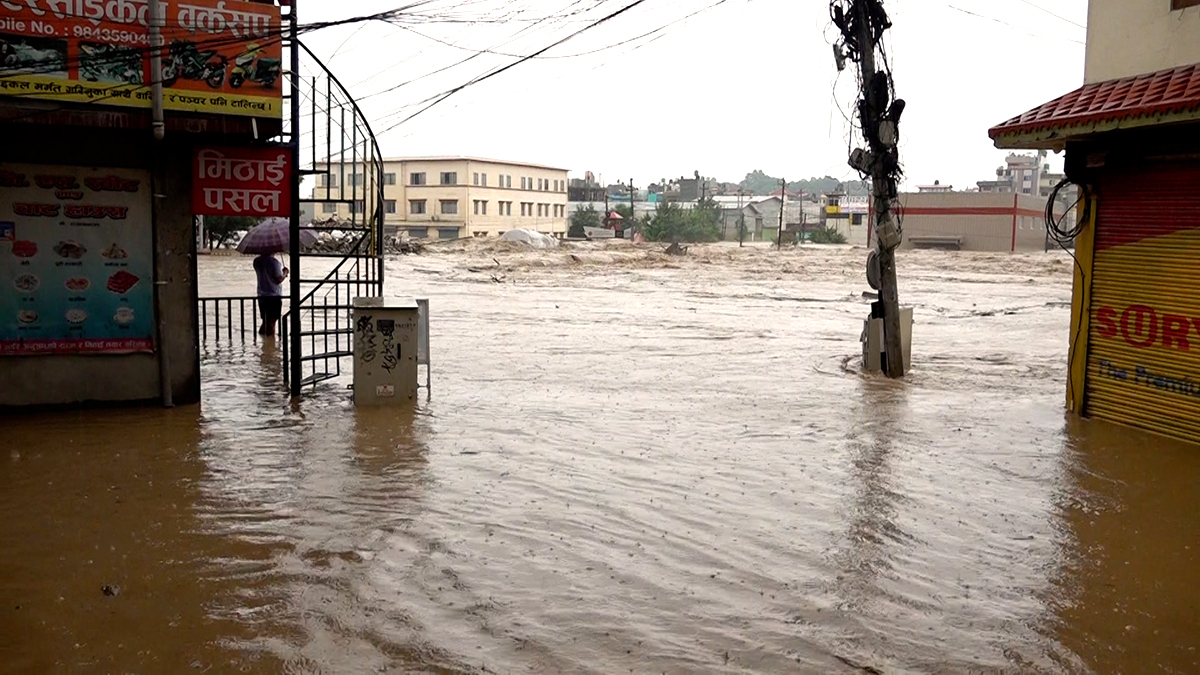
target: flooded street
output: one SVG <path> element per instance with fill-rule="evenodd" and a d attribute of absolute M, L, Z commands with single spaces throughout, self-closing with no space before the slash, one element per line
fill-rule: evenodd
<path fill-rule="evenodd" d="M 539 673 L 930 672 L 1200 672 L 1200 449 L 1099 423 L 1066 420 L 1063 413 L 1072 262 L 1063 254 L 1002 255 L 909 251 L 898 256 L 901 302 L 914 307 L 913 370 L 902 383 L 858 373 L 865 250 L 816 246 L 779 253 L 759 247 L 704 246 L 683 260 L 618 245 L 537 252 L 471 241 L 434 253 L 388 259 L 388 294 L 431 298 L 433 392 L 415 411 L 355 410 L 342 378 L 292 404 L 283 386 L 281 355 L 272 345 L 206 343 L 203 347 L 203 405 L 169 410 L 101 410 L 1 418 L 5 441 L 0 463 L 0 672 L 535 672 Z M 252 294 L 250 259 L 206 257 L 200 261 L 201 295 Z"/>

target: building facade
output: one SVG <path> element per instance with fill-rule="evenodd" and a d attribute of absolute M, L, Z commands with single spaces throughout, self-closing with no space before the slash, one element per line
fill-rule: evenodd
<path fill-rule="evenodd" d="M 1090 0 L 1085 86 L 991 128 L 990 134 L 998 148 L 1066 150 L 1065 174 L 1083 193 L 1078 220 L 1063 225 L 1074 236 L 1076 260 L 1067 377 L 1067 408 L 1071 412 L 1200 443 L 1200 294 L 1196 293 L 1196 271 L 1200 266 L 1200 0 L 1157 0 L 1132 4 L 1118 0 Z"/>
<path fill-rule="evenodd" d="M 418 238 L 451 238 L 499 236 L 511 229 L 528 229 L 563 238 L 568 230 L 568 170 L 543 165 L 466 157 L 414 157 L 385 159 L 382 207 L 385 213 L 385 229 L 390 233 Z M 339 172 L 336 166 L 329 176 L 320 176 L 310 195 L 315 199 L 328 198 L 338 199 L 345 192 L 346 203 L 324 202 L 314 217 L 319 220 L 344 219 L 363 207 L 360 173 Z"/>
<path fill-rule="evenodd" d="M 848 243 L 858 246 L 867 246 L 869 237 L 869 197 L 862 195 L 849 195 L 841 189 L 820 196 L 820 214 L 823 226 L 837 231 L 845 237 Z"/>
<path fill-rule="evenodd" d="M 780 220 L 780 209 L 783 208 L 783 223 L 786 230 L 790 226 L 794 228 L 808 222 L 815 225 L 817 220 L 807 221 L 803 202 L 798 199 L 793 200 L 789 199 L 786 205 L 778 194 L 771 196 L 750 195 L 734 196 L 727 195 L 712 197 L 720 213 L 721 239 L 727 241 L 739 241 L 741 223 L 745 223 L 744 241 L 775 241 L 779 234 Z"/>
<path fill-rule="evenodd" d="M 1149 0 L 1145 2 L 1129 2 L 1125 0 L 1089 0 L 1084 82 L 1090 84 L 1200 63 L 1200 3 L 1195 0 Z"/>
<path fill-rule="evenodd" d="M 0 159 L 0 353 L 0 407 L 127 403 L 178 405 L 200 401 L 198 291 L 193 186 L 197 181 L 194 159 L 199 148 L 265 149 L 281 130 L 281 78 L 263 76 L 253 87 L 240 88 L 224 75 L 202 82 L 183 77 L 162 82 L 162 121 L 154 120 L 152 80 L 143 46 L 150 42 L 144 13 L 112 12 L 98 18 L 80 3 L 60 3 L 54 20 L 34 3 L 1 3 L 0 132 L 5 140 Z M 164 10 L 165 30 L 182 34 L 190 11 L 205 11 L 222 23 L 207 34 L 205 46 L 229 64 L 251 52 L 279 60 L 280 10 L 272 5 L 235 1 L 196 0 L 186 9 L 172 5 Z M 86 38 L 101 32 L 107 35 L 103 45 Z"/>
<path fill-rule="evenodd" d="M 901 219 L 904 235 L 901 248 L 944 247 L 972 251 L 1008 252 L 1021 251 L 1044 251 L 1046 246 L 1046 234 L 1043 223 L 1044 203 L 1039 197 L 1014 194 L 984 194 L 976 192 L 900 193 L 894 213 Z"/>
<path fill-rule="evenodd" d="M 1042 185 L 1054 175 L 1049 173 L 1049 165 L 1043 162 L 1044 154 L 1028 155 L 1012 153 L 1006 157 L 1006 165 L 996 169 L 996 181 L 977 181 L 978 190 L 983 193 L 1017 193 L 1027 195 L 1042 195 Z"/>

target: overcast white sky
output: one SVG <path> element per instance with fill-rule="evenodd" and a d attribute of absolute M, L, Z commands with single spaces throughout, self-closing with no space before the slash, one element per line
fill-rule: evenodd
<path fill-rule="evenodd" d="M 754 169 L 793 179 L 817 176 L 854 177 L 845 162 L 849 126 L 842 113 L 854 99 L 853 63 L 838 79 L 832 56 L 827 2 L 810 0 L 652 0 L 545 53 L 546 58 L 525 62 L 487 81 L 471 86 L 409 121 L 397 125 L 423 101 L 516 58 L 486 53 L 447 69 L 482 49 L 521 56 L 545 47 L 632 0 L 432 0 L 399 26 L 380 23 L 324 29 L 304 39 L 362 102 L 386 155 L 475 155 L 569 167 L 574 177 L 589 169 L 609 182 L 633 178 L 637 184 L 699 172 L 735 182 Z M 886 0 L 894 25 L 886 39 L 896 78 L 897 95 L 906 99 L 901 151 L 909 186 L 937 181 L 964 189 L 993 176 L 1006 154 L 993 148 L 986 129 L 1082 84 L 1087 0 Z M 357 0 L 350 2 L 300 0 L 301 23 L 344 18 L 413 4 L 413 0 Z M 695 12 L 699 13 L 650 36 L 619 45 Z"/>

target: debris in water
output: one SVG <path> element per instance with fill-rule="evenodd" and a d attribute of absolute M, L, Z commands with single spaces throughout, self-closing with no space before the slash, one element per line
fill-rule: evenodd
<path fill-rule="evenodd" d="M 866 665 L 861 665 L 847 658 L 835 654 L 834 657 L 849 667 L 874 675 L 883 675 L 882 671 L 872 666 Z"/>

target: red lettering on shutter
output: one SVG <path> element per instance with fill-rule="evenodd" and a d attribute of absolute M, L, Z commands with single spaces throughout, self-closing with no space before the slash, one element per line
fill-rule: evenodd
<path fill-rule="evenodd" d="M 1182 351 L 1190 351 L 1190 346 L 1188 337 L 1191 327 L 1187 318 L 1182 316 L 1165 314 L 1162 321 L 1162 347 L 1167 348 L 1175 347 Z"/>
<path fill-rule="evenodd" d="M 1100 335 L 1110 338 L 1116 337 L 1119 331 L 1115 320 L 1117 314 L 1116 310 L 1110 307 L 1101 307 L 1097 313 L 1097 321 L 1102 325 L 1099 329 Z M 1200 331 L 1200 324 L 1198 324 L 1198 331 Z"/>
<path fill-rule="evenodd" d="M 1158 338 L 1158 318 L 1154 308 L 1142 305 L 1134 305 L 1125 309 L 1121 316 L 1120 325 L 1121 334 L 1128 344 L 1136 348 L 1146 348 L 1154 345 Z M 1132 335 L 1130 329 L 1130 317 L 1136 318 Z M 1145 335 L 1146 339 L 1135 340 L 1135 337 L 1140 338 Z"/>

